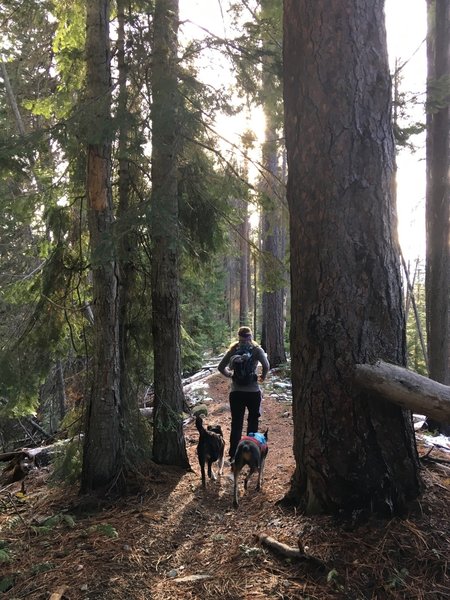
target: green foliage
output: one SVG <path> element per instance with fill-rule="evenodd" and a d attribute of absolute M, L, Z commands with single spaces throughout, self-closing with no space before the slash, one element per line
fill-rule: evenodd
<path fill-rule="evenodd" d="M 11 561 L 11 557 L 10 552 L 8 548 L 0 548 L 0 563 L 7 563 Z"/>
<path fill-rule="evenodd" d="M 292 376 L 291 367 L 291 363 L 289 359 L 288 358 L 288 362 L 282 364 L 277 366 L 274 374 L 281 379 L 290 380 Z"/>
<path fill-rule="evenodd" d="M 10 530 L 16 528 L 14 527 L 18 526 L 22 524 L 22 521 L 19 515 L 14 515 L 14 516 L 9 519 L 8 519 L 6 528 Z"/>
<path fill-rule="evenodd" d="M 77 405 L 67 412 L 64 417 L 60 425 L 60 430 L 65 432 L 65 438 L 73 438 L 79 435 L 82 431 L 82 427 L 83 409 L 81 405 Z"/>
<path fill-rule="evenodd" d="M 65 328 L 64 313 L 47 300 L 41 300 L 37 304 L 31 317 L 27 315 L 26 322 L 28 326 L 21 334 L 17 342 L 14 340 L 0 351 L 0 394 L 7 399 L 7 403 L 2 409 L 5 414 L 17 416 L 22 416 L 35 412 L 39 399 L 38 394 L 39 386 L 43 381 L 53 363 L 53 359 L 64 339 Z"/>
<path fill-rule="evenodd" d="M 183 341 L 182 350 L 183 372 L 188 373 L 198 369 L 204 362 L 206 357 L 204 352 L 208 350 L 214 354 L 218 353 L 222 349 L 225 339 L 229 339 L 224 316 L 226 312 L 225 289 L 225 270 L 218 260 L 212 260 L 199 267 L 191 263 L 184 266 L 181 290 L 182 297 L 181 312 L 183 327 Z"/>
<path fill-rule="evenodd" d="M 241 94 L 248 97 L 253 101 L 264 106 L 266 111 L 270 112 L 278 127 L 282 127 L 283 117 L 282 90 L 282 4 L 281 0 L 273 1 L 262 0 L 260 4 L 260 11 L 252 13 L 247 12 L 248 7 L 240 3 L 232 3 L 231 10 L 234 15 L 234 25 L 240 31 L 244 30 L 244 34 L 237 37 L 232 44 L 236 51 L 231 53 L 231 59 L 236 70 L 237 87 Z M 247 14 L 252 19 L 246 21 Z"/>
<path fill-rule="evenodd" d="M 53 49 L 58 75 L 58 80 L 55 93 L 34 103 L 32 109 L 35 114 L 40 114 L 48 118 L 53 115 L 59 118 L 64 118 L 69 116 L 77 100 L 77 91 L 82 89 L 85 73 L 84 49 L 85 35 L 85 3 L 80 0 L 63 0 L 54 3 L 53 8 L 54 14 L 57 19 L 57 26 L 53 40 Z"/>
<path fill-rule="evenodd" d="M 343 592 L 345 588 L 344 587 L 341 582 L 341 578 L 337 570 L 336 569 L 332 569 L 328 572 L 327 577 L 327 583 L 329 583 L 332 587 L 341 592 Z"/>
<path fill-rule="evenodd" d="M 13 587 L 14 583 L 14 578 L 11 576 L 7 576 L 0 579 L 0 592 L 4 593 L 6 592 Z"/>
<path fill-rule="evenodd" d="M 106 524 L 99 524 L 95 527 L 95 531 L 96 531 L 109 538 L 114 539 L 118 538 L 120 536 L 119 535 L 117 531 L 112 525 Z"/>
<path fill-rule="evenodd" d="M 50 517 L 49 517 L 44 521 L 43 526 L 48 528 L 51 529 L 53 528 L 60 523 L 61 519 L 61 514 L 57 514 Z"/>
<path fill-rule="evenodd" d="M 423 107 L 423 95 L 413 91 L 403 89 L 403 83 L 402 70 L 408 62 L 396 66 L 393 76 L 394 80 L 394 87 L 393 108 L 394 112 L 393 127 L 393 131 L 396 144 L 398 148 L 408 148 L 411 152 L 415 152 L 416 148 L 415 136 L 419 135 L 425 131 L 426 126 L 425 122 L 417 121 L 412 115 L 417 113 L 417 107 Z"/>
<path fill-rule="evenodd" d="M 58 513 L 51 516 L 44 520 L 40 525 L 36 526 L 32 526 L 31 529 L 35 535 L 47 535 L 51 533 L 57 526 L 62 525 L 66 526 L 70 528 L 75 528 L 76 524 L 74 517 L 68 514 L 64 513 Z"/>
<path fill-rule="evenodd" d="M 53 527 L 44 525 L 40 526 L 31 526 L 31 530 L 36 536 L 45 535 L 49 534 L 52 531 Z"/>
<path fill-rule="evenodd" d="M 286 286 L 286 282 L 288 269 L 284 263 L 270 252 L 261 252 L 260 257 L 261 262 L 263 262 L 265 267 L 265 280 L 263 286 L 264 291 L 269 292 L 274 292 L 283 288 Z"/>
<path fill-rule="evenodd" d="M 26 150 L 24 147 L 23 140 L 19 141 L 16 137 L 12 135 L 4 136 L 0 129 L 0 180 L 5 186 L 7 181 L 15 177 L 22 179 L 26 174 L 27 161 Z M 1 123 L 6 115 L 0 115 L 0 121 Z"/>
<path fill-rule="evenodd" d="M 407 351 L 408 367 L 421 375 L 428 376 L 427 368 L 420 338 L 419 330 L 412 304 L 410 302 L 407 317 L 406 329 Z M 426 316 L 425 293 L 425 274 L 422 265 L 418 269 L 413 288 L 415 302 L 424 340 L 424 344 L 426 349 Z"/>
<path fill-rule="evenodd" d="M 202 112 L 195 109 L 205 104 L 205 89 L 192 78 L 185 77 L 183 85 L 184 94 L 190 97 L 184 108 L 182 129 L 185 142 L 182 149 L 179 170 L 179 219 L 182 235 L 181 287 L 182 355 L 183 373 L 188 374 L 203 365 L 207 352 L 217 352 L 222 345 L 225 337 L 225 328 L 223 316 L 226 312 L 225 303 L 225 275 L 223 267 L 217 257 L 224 247 L 227 239 L 226 234 L 234 217 L 231 213 L 230 197 L 245 197 L 247 192 L 239 178 L 237 170 L 232 174 L 229 169 L 220 170 L 213 149 L 216 144 L 202 124 Z"/>
<path fill-rule="evenodd" d="M 405 127 L 399 127 L 398 124 L 394 124 L 393 130 L 395 139 L 397 146 L 402 147 L 407 147 L 413 152 L 417 149 L 411 141 L 411 137 L 422 133 L 425 131 L 426 127 L 425 123 L 421 122 L 415 122 Z"/>
<path fill-rule="evenodd" d="M 224 178 L 215 173 L 205 154 L 197 151 L 191 153 L 190 160 L 183 163 L 180 168 L 179 197 L 179 217 L 181 226 L 183 230 L 183 243 L 185 251 L 195 259 L 202 260 L 206 259 L 217 251 L 224 244 L 223 229 L 220 224 L 220 212 L 224 210 L 224 199 L 222 187 L 224 183 Z"/>
<path fill-rule="evenodd" d="M 90 357 L 92 330 L 81 308 L 92 299 L 85 199 L 86 156 L 82 141 L 92 112 L 83 102 L 82 92 L 86 70 L 84 52 L 86 3 L 82 0 L 13 0 L 0 27 L 10 43 L 7 68 L 28 135 L 18 136 L 10 108 L 0 97 L 0 199 L 3 211 L 0 220 L 0 256 L 3 272 L 0 276 L 0 396 L 8 400 L 2 411 L 12 415 L 26 415 L 38 410 L 42 383 L 50 378 L 55 361 L 72 355 Z M 240 110 L 230 102 L 231 94 L 222 89 L 218 92 L 200 83 L 189 60 L 204 47 L 202 43 L 189 45 L 180 72 L 182 105 L 180 112 L 179 214 L 182 234 L 182 339 L 183 369 L 186 374 L 199 367 L 208 354 L 220 351 L 227 338 L 225 284 L 227 274 L 218 257 L 224 247 L 227 232 L 238 220 L 228 198 L 248 198 L 237 167 L 220 157 L 217 143 L 208 126 L 209 116 L 219 109 L 231 114 Z M 148 84 L 152 3 L 138 2 L 127 15 L 127 60 L 130 100 L 126 115 L 116 114 L 107 127 L 115 155 L 113 181 L 116 177 L 118 152 L 130 163 L 130 207 L 123 216 L 119 214 L 111 236 L 104 241 L 102 250 L 111 256 L 127 234 L 133 247 L 128 256 L 133 276 L 125 332 L 129 346 L 126 369 L 135 395 L 152 380 L 151 305 L 149 301 L 149 253 L 145 220 L 149 165 L 142 149 L 148 138 L 147 124 L 151 97 L 144 98 Z M 245 34 L 231 43 L 208 40 L 220 51 L 229 50 L 237 66 L 243 97 L 251 94 L 260 99 L 261 65 L 265 60 L 272 70 L 275 93 L 273 102 L 277 109 L 281 82 L 281 37 L 280 2 L 268 4 L 256 24 L 248 23 Z M 82 445 L 74 440 L 56 460 L 55 477 L 57 481 L 76 482 L 81 471 Z M 81 406 L 61 424 L 72 435 L 79 435 Z M 125 122 L 129 129 L 125 157 L 116 135 Z M 113 110 L 117 99 L 115 87 L 112 91 Z M 97 126 L 87 132 L 98 135 Z M 140 443 L 129 446 L 136 451 Z"/>
<path fill-rule="evenodd" d="M 61 482 L 69 484 L 74 484 L 78 482 L 81 476 L 82 462 L 82 443 L 78 439 L 66 444 L 62 452 L 58 455 L 54 461 L 54 470 L 51 478 L 53 482 Z"/>
<path fill-rule="evenodd" d="M 8 400 L 2 411 L 14 415 L 25 415 L 35 411 L 39 401 L 39 386 L 47 376 L 56 357 L 67 353 L 69 341 L 77 339 L 77 325 L 70 324 L 65 307 L 72 309 L 74 288 L 67 294 L 75 275 L 79 274 L 78 256 L 81 242 L 76 249 L 68 247 L 69 232 L 73 227 L 69 211 L 57 206 L 57 201 L 70 190 L 64 175 L 60 165 L 65 158 L 61 142 L 67 141 L 67 129 L 61 126 L 51 127 L 58 112 L 58 77 L 64 78 L 64 68 L 71 72 L 72 91 L 76 78 L 80 87 L 83 74 L 84 16 L 85 2 L 57 2 L 29 0 L 10 3 L 0 27 L 8 46 L 7 69 L 27 136 L 15 134 L 17 125 L 9 107 L 0 104 L 0 129 L 8 135 L 0 143 L 0 167 L 2 216 L 0 222 L 0 258 L 3 264 L 0 279 L 0 309 L 3 318 L 0 327 L 0 394 Z M 65 66 L 57 57 L 70 46 L 79 48 L 79 65 L 73 63 L 73 52 Z M 60 11 L 58 25 L 52 17 Z M 67 334 L 71 327 L 72 340 Z"/>
<path fill-rule="evenodd" d="M 53 563 L 49 562 L 42 562 L 44 563 L 39 563 L 33 566 L 31 570 L 31 575 L 35 575 L 49 571 L 55 568 L 57 566 Z"/>
<path fill-rule="evenodd" d="M 66 514 L 64 514 L 62 515 L 63 521 L 69 528 L 74 528 L 76 525 L 76 523 L 75 519 L 72 515 Z"/>

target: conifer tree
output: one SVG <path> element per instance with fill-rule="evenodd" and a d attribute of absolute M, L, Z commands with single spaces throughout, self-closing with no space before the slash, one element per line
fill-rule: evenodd
<path fill-rule="evenodd" d="M 89 396 L 86 421 L 81 488 L 82 492 L 104 489 L 107 485 L 120 489 L 124 484 L 123 472 L 122 411 L 120 392 L 120 380 L 118 300 L 118 275 L 112 231 L 113 215 L 111 185 L 111 85 L 109 39 L 110 4 L 108 0 L 94 0 L 88 3 L 86 19 L 86 45 L 87 67 L 86 93 L 89 104 L 86 117 L 90 122 L 87 132 L 87 177 L 88 215 L 91 250 L 91 261 L 93 288 L 94 342 L 94 362 L 92 388 Z"/>
<path fill-rule="evenodd" d="M 428 66 L 427 115 L 427 179 L 426 202 L 426 283 L 427 329 L 429 377 L 445 385 L 450 385 L 450 191 L 450 3 L 446 0 L 428 0 L 428 18 L 429 28 L 427 42 Z M 428 427 L 450 435 L 450 424 L 441 423 L 428 419 Z"/>
<path fill-rule="evenodd" d="M 290 497 L 308 512 L 365 509 L 385 514 L 400 514 L 420 490 L 417 454 L 410 414 L 388 402 L 372 402 L 368 394 L 356 390 L 351 376 L 356 363 L 369 363 L 378 358 L 400 365 L 405 365 L 405 333 L 399 253 L 396 243 L 396 208 L 391 194 L 394 157 L 394 146 L 390 110 L 391 93 L 382 0 L 345 0 L 336 4 L 323 0 L 286 0 L 284 18 L 284 74 L 285 126 L 289 169 L 288 192 L 290 219 L 292 299 L 291 355 L 292 359 L 295 470 Z"/>
<path fill-rule="evenodd" d="M 157 0 L 155 4 L 152 73 L 152 187 L 150 213 L 150 221 L 152 244 L 152 297 L 154 364 L 154 411 L 153 458 L 158 463 L 189 467 L 182 425 L 182 414 L 185 402 L 181 383 L 180 314 L 179 264 L 180 252 L 178 213 L 178 185 L 177 168 L 179 157 L 179 123 L 180 101 L 178 89 L 177 51 L 178 47 L 178 0 Z"/>

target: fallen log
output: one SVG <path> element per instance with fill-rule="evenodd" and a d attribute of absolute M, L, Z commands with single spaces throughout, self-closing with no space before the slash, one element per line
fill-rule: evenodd
<path fill-rule="evenodd" d="M 380 361 L 374 364 L 359 364 L 355 365 L 354 380 L 359 388 L 375 394 L 377 396 L 417 413 L 423 414 L 443 424 L 450 423 L 450 387 L 439 383 L 402 367 Z"/>
<path fill-rule="evenodd" d="M 204 367 L 199 371 L 187 378 L 182 380 L 183 393 L 188 394 L 190 391 L 192 386 L 196 385 L 200 381 L 208 378 L 216 374 L 216 369 L 213 365 L 209 365 Z M 149 404 L 152 405 L 154 400 L 154 392 L 152 387 L 148 387 L 145 392 L 144 397 L 144 401 L 147 409 Z M 148 413 L 143 413 L 144 416 L 148 417 Z"/>

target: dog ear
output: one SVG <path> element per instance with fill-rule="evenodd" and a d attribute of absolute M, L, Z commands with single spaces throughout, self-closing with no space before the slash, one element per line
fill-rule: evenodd
<path fill-rule="evenodd" d="M 223 433 L 220 425 L 208 425 L 207 428 L 207 430 L 218 434 L 222 436 L 223 436 Z"/>

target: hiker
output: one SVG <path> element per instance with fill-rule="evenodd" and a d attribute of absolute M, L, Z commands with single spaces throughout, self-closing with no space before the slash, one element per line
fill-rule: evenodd
<path fill-rule="evenodd" d="M 262 366 L 262 371 L 259 382 L 264 381 L 270 367 L 265 351 L 252 338 L 251 328 L 243 326 L 238 329 L 238 341 L 231 344 L 228 350 L 218 365 L 218 370 L 227 377 L 232 379 L 229 398 L 231 413 L 231 427 L 229 453 L 230 458 L 232 462 L 238 444 L 241 438 L 245 412 L 246 408 L 248 410 L 247 433 L 256 433 L 258 429 L 262 396 L 256 372 L 259 362 Z"/>

